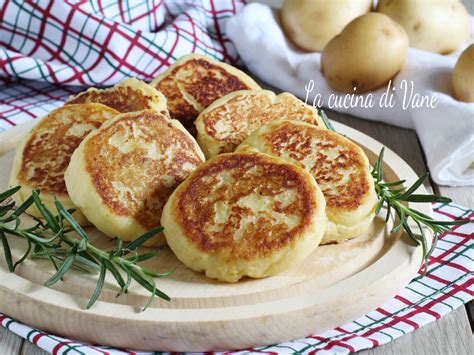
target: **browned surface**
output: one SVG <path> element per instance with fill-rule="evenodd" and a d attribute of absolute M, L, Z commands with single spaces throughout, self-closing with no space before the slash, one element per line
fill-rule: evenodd
<path fill-rule="evenodd" d="M 66 102 L 65 104 L 93 103 L 100 103 L 115 109 L 116 110 L 123 113 L 143 110 L 151 108 L 150 103 L 153 99 L 149 96 L 145 95 L 143 91 L 131 88 L 132 87 L 113 87 L 113 88 L 101 90 L 92 90 L 81 93 L 74 98 Z"/>
<path fill-rule="evenodd" d="M 287 95 L 279 95 L 276 102 L 272 103 L 270 99 L 267 95 L 259 93 L 245 93 L 233 97 L 224 104 L 217 107 L 205 114 L 203 121 L 207 134 L 226 145 L 221 147 L 220 153 L 232 152 L 244 139 L 261 126 L 272 121 L 286 119 L 304 121 L 318 126 L 318 122 L 312 110 L 295 97 Z M 218 128 L 223 126 L 227 127 L 225 132 Z"/>
<path fill-rule="evenodd" d="M 277 155 L 288 154 L 289 158 L 299 161 L 304 167 L 312 173 L 322 190 L 328 207 L 349 210 L 353 210 L 358 208 L 371 187 L 368 182 L 368 177 L 363 156 L 360 149 L 353 143 L 336 133 L 307 126 L 299 125 L 289 122 L 284 122 L 270 132 L 264 134 L 263 138 L 271 149 L 273 154 Z M 328 158 L 327 150 L 336 150 L 336 155 Z M 350 172 L 349 178 L 344 181 L 344 175 L 346 171 Z M 310 162 L 313 166 L 308 166 Z"/>
<path fill-rule="evenodd" d="M 178 85 L 173 76 L 168 76 L 159 82 L 156 87 L 167 99 L 167 105 L 171 117 L 180 121 L 189 131 L 193 133 L 195 132 L 194 121 L 200 112 L 190 103 L 186 100 L 182 92 L 179 90 Z"/>
<path fill-rule="evenodd" d="M 277 163 L 273 158 L 259 154 L 240 154 L 236 153 L 219 157 L 211 161 L 197 171 L 179 194 L 173 207 L 180 223 L 183 227 L 188 238 L 200 249 L 207 252 L 220 252 L 228 259 L 249 259 L 263 257 L 286 246 L 301 235 L 301 231 L 309 224 L 317 206 L 313 188 L 293 165 Z M 250 195 L 256 196 L 270 202 L 265 206 L 272 211 L 258 211 L 242 206 L 241 201 Z M 220 230 L 215 231 L 216 208 L 220 202 L 225 204 L 230 212 L 227 219 L 219 226 Z M 270 215 L 274 212 L 287 216 L 294 215 L 299 217 L 299 222 L 291 228 L 281 220 L 276 220 Z M 290 190 L 294 193 L 294 198 L 285 206 L 273 197 Z M 242 231 L 240 224 L 246 218 L 253 219 L 236 241 L 235 235 L 238 230 Z M 221 184 L 222 173 L 228 180 Z"/>
<path fill-rule="evenodd" d="M 219 153 L 224 153 L 233 152 L 238 145 L 251 133 L 261 125 L 265 119 L 264 113 L 265 109 L 272 105 L 269 97 L 265 95 L 245 95 L 243 94 L 234 96 L 224 104 L 214 108 L 203 115 L 203 123 L 205 128 L 206 134 L 224 144 L 220 148 Z M 224 131 L 217 126 L 225 120 L 226 131 Z"/>
<path fill-rule="evenodd" d="M 228 72 L 222 67 L 203 59 L 191 59 L 176 67 L 163 79 L 155 87 L 166 96 L 169 110 L 172 118 L 180 120 L 188 130 L 195 132 L 194 121 L 200 112 L 215 100 L 233 91 L 239 90 L 250 89 L 238 77 Z"/>
<path fill-rule="evenodd" d="M 84 150 L 86 168 L 90 173 L 96 189 L 105 204 L 118 215 L 132 216 L 143 226 L 148 229 L 158 226 L 161 217 L 162 209 L 169 196 L 176 186 L 188 176 L 202 161 L 197 152 L 192 139 L 181 130 L 173 126 L 164 114 L 151 111 L 144 111 L 122 115 L 122 119 L 118 120 L 90 140 Z M 120 137 L 120 143 L 116 146 L 110 143 L 116 137 Z M 154 158 L 150 156 L 152 151 L 159 152 Z M 127 144 L 134 148 L 128 148 Z"/>
<path fill-rule="evenodd" d="M 19 182 L 40 189 L 42 193 L 54 193 L 58 195 L 67 195 L 64 179 L 64 173 L 69 163 L 73 152 L 90 131 L 98 128 L 108 119 L 119 113 L 109 107 L 93 104 L 84 105 L 71 105 L 60 108 L 53 111 L 35 127 L 24 148 L 22 162 L 18 177 Z M 79 127 L 83 127 L 79 135 L 73 134 L 72 129 Z"/>

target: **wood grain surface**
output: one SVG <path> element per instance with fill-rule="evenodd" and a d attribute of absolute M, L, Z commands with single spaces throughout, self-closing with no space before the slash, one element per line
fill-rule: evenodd
<path fill-rule="evenodd" d="M 160 281 L 160 287 L 172 297 L 170 304 L 157 299 L 146 312 L 139 313 L 135 310 L 146 301 L 147 293 L 137 287 L 131 289 L 129 294 L 116 299 L 117 288 L 109 278 L 97 305 L 90 311 L 83 310 L 87 299 L 93 292 L 96 276 L 73 271 L 52 289 L 42 286 L 55 270 L 42 260 L 26 260 L 14 275 L 0 269 L 0 310 L 19 320 L 52 333 L 100 344 L 148 350 L 199 351 L 244 348 L 281 342 L 334 328 L 359 316 L 379 305 L 401 289 L 416 275 L 421 259 L 421 248 L 414 248 L 406 235 L 389 234 L 392 227 L 377 218 L 368 233 L 349 242 L 319 247 L 302 265 L 270 278 L 244 281 L 234 284 L 217 283 L 182 266 L 168 248 L 146 266 L 157 272 L 177 268 L 172 277 Z M 386 151 L 384 170 L 389 181 L 405 179 L 410 183 L 418 177 L 403 160 L 390 151 Z M 371 161 L 375 162 L 382 145 L 368 136 L 341 124 L 336 124 L 336 129 L 361 145 Z M 5 190 L 13 157 L 13 150 L 0 158 L 0 187 Z M 104 249 L 115 243 L 92 228 L 88 232 L 93 243 Z M 25 246 L 23 241 L 13 238 L 10 242 L 13 258 L 20 258 Z M 432 207 L 425 205 L 423 212 L 429 214 Z M 65 324 L 62 319 L 72 320 Z"/>

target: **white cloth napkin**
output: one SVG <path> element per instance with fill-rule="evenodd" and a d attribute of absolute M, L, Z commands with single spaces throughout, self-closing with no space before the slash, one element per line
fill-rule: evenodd
<path fill-rule="evenodd" d="M 451 93 L 451 72 L 461 49 L 452 55 L 446 56 L 410 48 L 403 68 L 393 80 L 394 108 L 380 107 L 380 101 L 387 87 L 370 92 L 374 103 L 373 108 L 355 107 L 344 108 L 332 106 L 331 109 L 367 119 L 379 121 L 407 128 L 415 129 L 422 145 L 433 180 L 438 184 L 455 186 L 474 185 L 474 103 L 465 103 L 455 100 Z M 318 92 L 324 101 L 323 107 L 328 107 L 330 95 L 344 96 L 333 91 L 328 87 L 320 71 L 320 53 L 309 53 L 298 50 L 286 39 L 281 29 L 276 15 L 269 6 L 253 3 L 244 7 L 242 11 L 228 20 L 226 33 L 235 45 L 244 62 L 251 72 L 267 83 L 284 91 L 291 92 L 305 100 L 310 79 L 314 81 L 314 88 L 307 101 L 310 105 Z M 435 94 L 435 108 L 427 107 L 403 109 L 404 90 L 400 87 L 405 79 L 410 93 L 411 81 L 414 85 L 414 93 L 431 98 Z M 362 96 L 367 99 L 369 92 Z"/>

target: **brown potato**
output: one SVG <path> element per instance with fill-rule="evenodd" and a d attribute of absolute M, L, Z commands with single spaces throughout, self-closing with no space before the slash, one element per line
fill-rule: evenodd
<path fill-rule="evenodd" d="M 281 12 L 281 19 L 284 31 L 289 39 L 298 46 L 309 51 L 321 51 L 328 42 L 335 36 L 340 33 L 345 26 L 352 20 L 357 17 L 368 12 L 372 9 L 372 0 L 329 0 L 285 0 Z"/>
<path fill-rule="evenodd" d="M 387 16 L 377 13 L 369 13 L 355 19 L 346 26 L 340 34 L 331 40 L 323 50 L 321 58 L 321 67 L 322 73 L 330 87 L 337 91 L 360 93 L 375 89 L 386 83 L 395 76 L 402 66 L 408 49 L 408 37 L 403 28 Z"/>
<path fill-rule="evenodd" d="M 458 59 L 452 74 L 452 84 L 455 96 L 459 100 L 467 102 L 474 102 L 474 44 L 472 44 L 467 48 L 465 49 Z"/>
<path fill-rule="evenodd" d="M 409 37 L 410 47 L 412 47 L 437 53 L 446 54 L 455 50 L 464 42 L 469 39 L 469 15 L 467 11 L 460 1 L 456 0 L 438 0 L 434 1 L 418 0 L 379 0 L 377 10 L 378 11 L 387 15 L 402 26 L 406 31 Z"/>

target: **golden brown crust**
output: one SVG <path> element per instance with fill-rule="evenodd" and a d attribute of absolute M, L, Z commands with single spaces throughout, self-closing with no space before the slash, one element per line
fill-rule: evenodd
<path fill-rule="evenodd" d="M 158 226 L 164 204 L 169 196 L 178 184 L 182 182 L 203 160 L 196 150 L 195 142 L 185 131 L 174 126 L 168 118 L 166 112 L 159 113 L 155 111 L 142 111 L 122 115 L 99 134 L 92 137 L 84 148 L 85 165 L 97 192 L 106 206 L 117 215 L 132 216 L 144 227 L 148 229 Z"/>
<path fill-rule="evenodd" d="M 203 117 L 203 121 L 206 133 L 218 141 L 227 143 L 235 148 L 248 134 L 240 127 L 249 125 L 259 127 L 256 123 L 269 121 L 270 112 L 265 115 L 263 111 L 271 106 L 271 98 L 265 95 L 254 95 L 250 96 L 242 94 L 234 96 L 224 104 L 217 107 L 207 112 Z M 253 121 L 249 122 L 239 119 L 232 119 L 241 117 L 242 107 L 246 112 L 246 116 L 254 118 L 258 118 L 258 122 Z M 225 131 L 220 130 L 217 126 L 218 123 L 222 122 L 223 118 L 227 118 L 229 128 Z M 221 147 L 220 153 L 233 151 Z M 252 127 L 247 130 L 253 131 Z"/>
<path fill-rule="evenodd" d="M 214 101 L 219 98 L 233 91 L 253 88 L 248 85 L 237 76 L 231 73 L 220 65 L 214 64 L 210 60 L 198 57 L 194 57 L 174 67 L 160 80 L 153 85 L 166 96 L 171 117 L 180 121 L 189 130 L 193 133 L 195 133 L 194 121 L 200 112 Z"/>
<path fill-rule="evenodd" d="M 320 125 L 317 114 L 314 109 L 308 106 L 289 93 L 284 93 L 276 96 L 272 93 L 267 91 L 260 90 L 258 91 L 243 91 L 233 94 L 234 96 L 220 105 L 202 114 L 206 134 L 213 139 L 222 143 L 219 149 L 219 154 L 233 151 L 245 138 L 262 125 L 277 120 L 287 119 L 303 121 L 315 125 Z"/>
<path fill-rule="evenodd" d="M 54 110 L 47 116 L 33 129 L 23 150 L 21 166 L 17 177 L 19 182 L 29 186 L 34 189 L 40 189 L 43 194 L 53 193 L 58 196 L 68 196 L 64 180 L 64 173 L 70 161 L 73 152 L 89 132 L 98 128 L 108 119 L 120 113 L 113 109 L 99 104 L 86 104 L 84 105 L 72 105 Z"/>
<path fill-rule="evenodd" d="M 195 172 L 185 183 L 184 187 L 179 191 L 172 207 L 178 222 L 182 227 L 186 236 L 199 250 L 209 253 L 219 251 L 227 261 L 238 260 L 246 260 L 262 258 L 284 248 L 299 238 L 307 225 L 312 224 L 312 219 L 318 206 L 313 185 L 307 180 L 310 176 L 301 174 L 301 169 L 264 154 L 234 153 L 219 156 L 209 161 Z"/>
<path fill-rule="evenodd" d="M 355 210 L 360 206 L 371 188 L 368 181 L 367 172 L 367 162 L 359 147 L 336 133 L 309 126 L 296 125 L 292 122 L 284 122 L 276 128 L 266 133 L 262 137 L 275 155 L 280 156 L 284 150 L 289 158 L 300 162 L 313 175 L 320 186 L 326 200 L 327 207 L 348 210 Z M 308 166 L 304 160 L 309 156 L 312 166 Z"/>
<path fill-rule="evenodd" d="M 120 88 L 115 88 L 113 92 L 105 90 L 87 91 L 81 94 L 65 103 L 67 105 L 72 104 L 91 103 L 100 103 L 112 108 L 122 113 L 138 111 L 152 108 L 151 104 L 151 97 L 146 95 L 140 90 L 134 89 L 130 87 L 118 87 Z"/>
<path fill-rule="evenodd" d="M 178 120 L 189 130 L 193 123 L 195 118 L 199 113 L 198 109 L 197 109 L 185 99 L 183 93 L 179 90 L 177 81 L 171 76 L 165 78 L 156 85 L 156 88 L 162 92 L 167 99 L 167 103 L 169 112 L 171 117 Z M 174 75 L 173 71 L 171 75 Z M 177 67 L 177 72 L 179 69 Z"/>
<path fill-rule="evenodd" d="M 70 98 L 64 105 L 83 103 L 100 103 L 113 108 L 122 113 L 133 112 L 150 109 L 157 111 L 161 111 L 166 110 L 166 98 L 152 86 L 135 78 L 129 78 L 112 87 L 104 89 L 91 88 L 84 92 Z"/>

